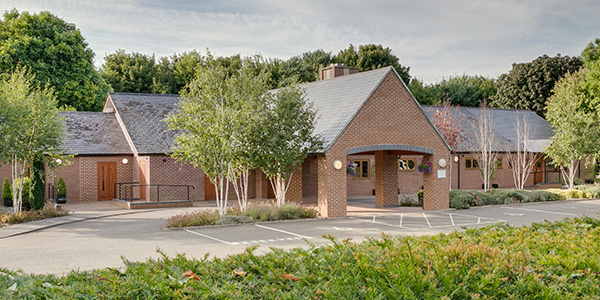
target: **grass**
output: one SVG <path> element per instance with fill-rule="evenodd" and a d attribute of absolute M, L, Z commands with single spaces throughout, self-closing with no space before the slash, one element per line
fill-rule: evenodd
<path fill-rule="evenodd" d="M 51 218 L 60 217 L 68 215 L 68 211 L 63 211 L 52 208 L 46 207 L 40 210 L 35 210 L 23 211 L 20 213 L 5 213 L 7 212 L 0 213 L 0 227 L 1 227 L 13 224 L 24 223 L 39 220 Z"/>
<path fill-rule="evenodd" d="M 311 245 L 306 249 L 295 249 L 288 251 L 276 249 L 264 255 L 255 254 L 256 247 L 250 247 L 244 253 L 223 259 L 190 259 L 181 254 L 174 257 L 163 255 L 161 259 L 140 262 L 124 261 L 124 268 L 120 270 L 110 268 L 85 272 L 73 272 L 61 277 L 46 275 L 27 275 L 6 270 L 0 273 L 0 297 L 4 299 L 296 299 L 536 299 L 599 299 L 600 292 L 600 219 L 585 217 L 557 222 L 534 224 L 529 227 L 512 227 L 505 225 L 493 225 L 485 228 L 421 237 L 407 236 L 372 238 L 360 243 L 328 237 L 331 241 L 330 245 Z"/>
<path fill-rule="evenodd" d="M 306 207 L 291 203 L 278 207 L 271 205 L 257 205 L 249 206 L 246 212 L 242 212 L 239 207 L 232 207 L 227 210 L 227 216 L 231 216 L 250 217 L 252 221 L 259 221 L 263 222 L 267 221 L 288 220 L 310 218 L 314 218 L 318 216 L 317 209 Z M 238 224 L 247 222 L 241 218 L 225 218 L 221 219 L 217 210 L 203 210 L 195 212 L 177 215 L 168 219 L 167 224 L 167 228 L 214 225 L 219 221 L 219 225 L 228 224 Z"/>

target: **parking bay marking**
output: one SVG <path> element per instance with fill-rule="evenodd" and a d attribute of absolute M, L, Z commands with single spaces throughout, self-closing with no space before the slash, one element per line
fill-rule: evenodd
<path fill-rule="evenodd" d="M 544 213 L 553 214 L 565 215 L 576 216 L 576 214 L 569 213 L 557 212 L 541 210 L 524 208 L 510 207 L 500 207 L 504 209 L 520 210 L 536 212 Z"/>
<path fill-rule="evenodd" d="M 425 227 L 434 228 L 457 227 L 462 226 L 468 226 L 488 224 L 501 223 L 501 222 L 506 223 L 506 220 L 483 217 L 457 213 L 450 213 L 440 212 L 434 214 L 448 214 L 449 216 L 451 225 L 432 225 L 425 213 L 420 214 L 427 223 Z M 349 218 L 364 222 L 371 223 L 393 227 L 406 229 L 413 230 L 418 230 L 419 228 L 405 226 L 404 221 L 404 214 L 400 214 L 400 221 L 399 225 L 390 224 L 385 222 L 378 221 L 375 215 L 372 216 L 372 220 L 367 220 L 359 218 L 353 217 Z M 453 215 L 471 218 L 475 218 L 478 220 L 475 222 L 459 223 L 457 224 L 454 219 Z"/>
<path fill-rule="evenodd" d="M 217 238 L 207 235 L 186 229 L 184 230 L 190 233 L 196 235 L 213 240 L 218 242 L 228 244 L 226 245 L 254 244 L 272 242 L 277 242 L 297 240 L 304 239 L 312 239 L 312 237 L 305 236 L 287 231 L 265 226 L 261 225 L 255 224 L 255 226 L 261 228 L 274 231 L 280 232 L 285 234 L 295 236 L 293 237 L 274 239 L 266 239 L 246 241 L 234 242 L 230 242 Z"/>

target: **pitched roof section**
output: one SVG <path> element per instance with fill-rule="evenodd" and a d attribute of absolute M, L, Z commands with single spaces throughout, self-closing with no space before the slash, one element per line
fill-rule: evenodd
<path fill-rule="evenodd" d="M 64 142 L 63 146 L 67 154 L 84 155 L 105 155 L 132 154 L 132 151 L 128 144 L 124 135 L 114 114 L 94 112 L 60 112 L 59 115 L 65 118 L 64 128 L 65 132 Z"/>
<path fill-rule="evenodd" d="M 109 93 L 109 96 L 113 103 L 131 139 L 139 154 L 159 154 L 170 153 L 176 132 L 172 131 L 168 131 L 168 127 L 164 120 L 169 113 L 176 111 L 176 105 L 180 100 L 179 95 L 149 94 L 119 93 Z"/>
<path fill-rule="evenodd" d="M 533 152 L 543 152 L 544 148 L 548 145 L 553 134 L 552 126 L 544 119 L 533 112 L 525 110 L 490 109 L 495 134 L 498 140 L 498 151 L 516 151 L 517 149 L 515 142 L 517 138 L 516 122 L 518 113 L 525 116 L 529 126 L 529 139 L 526 144 L 529 150 Z M 475 144 L 475 128 L 482 115 L 482 109 L 475 107 L 459 107 L 458 111 L 452 110 L 453 113 L 457 113 L 457 117 L 462 119 L 461 126 L 462 126 L 465 139 L 458 147 L 458 152 L 472 152 L 476 151 Z M 436 106 L 422 106 L 428 117 L 432 120 Z"/>
<path fill-rule="evenodd" d="M 381 69 L 353 74 L 325 80 L 308 83 L 300 85 L 305 91 L 307 101 L 313 104 L 317 114 L 317 119 L 315 127 L 315 134 L 320 134 L 324 140 L 324 149 L 327 150 L 337 139 L 355 116 L 374 91 L 381 83 L 388 74 L 392 71 L 392 67 L 381 68 Z"/>

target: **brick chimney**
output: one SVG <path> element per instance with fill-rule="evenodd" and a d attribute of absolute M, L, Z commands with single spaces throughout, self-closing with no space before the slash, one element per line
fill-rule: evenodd
<path fill-rule="evenodd" d="M 337 63 L 333 63 L 328 66 L 319 70 L 319 74 L 320 80 L 324 80 L 351 74 L 358 73 L 360 68 L 356 67 L 351 67 L 345 64 Z"/>

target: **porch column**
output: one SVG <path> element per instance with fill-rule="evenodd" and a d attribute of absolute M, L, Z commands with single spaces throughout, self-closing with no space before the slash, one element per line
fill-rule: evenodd
<path fill-rule="evenodd" d="M 341 155 L 337 157 L 333 156 L 318 156 L 318 205 L 321 216 L 326 217 L 345 217 L 347 214 L 346 207 L 347 203 L 346 180 L 346 171 L 345 167 L 341 169 L 337 170 L 333 168 L 333 163 L 335 160 L 346 161 L 345 155 Z"/>
<path fill-rule="evenodd" d="M 448 167 L 446 166 L 443 168 L 439 166 L 439 159 L 447 159 L 448 156 L 440 155 L 424 155 L 422 160 L 431 162 L 431 173 L 423 172 L 423 209 L 428 210 L 440 210 L 449 208 L 449 180 L 447 174 Z M 443 170 L 446 172 L 439 173 L 438 170 Z"/>
<path fill-rule="evenodd" d="M 375 201 L 376 207 L 393 207 L 398 206 L 398 164 L 396 155 L 390 155 L 388 151 L 375 151 Z"/>

